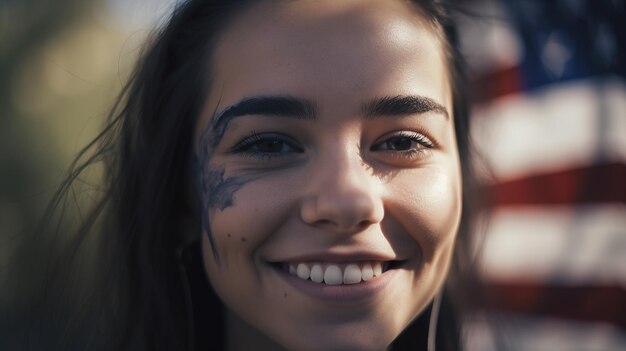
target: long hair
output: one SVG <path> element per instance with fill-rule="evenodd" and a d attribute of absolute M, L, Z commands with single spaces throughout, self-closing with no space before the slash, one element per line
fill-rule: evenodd
<path fill-rule="evenodd" d="M 193 136 L 198 116 L 208 93 L 212 46 L 229 21 L 254 0 L 188 0 L 178 6 L 167 23 L 154 34 L 117 102 L 104 130 L 82 153 L 87 159 L 75 164 L 53 200 L 51 211 L 56 210 L 71 186 L 85 168 L 94 163 L 104 162 L 106 190 L 99 202 L 85 219 L 73 242 L 79 242 L 98 229 L 99 233 L 94 255 L 98 265 L 93 271 L 93 287 L 83 301 L 85 307 L 66 313 L 68 321 L 59 323 L 51 319 L 35 319 L 31 327 L 36 329 L 56 327 L 60 331 L 57 345 L 48 344 L 48 349 L 165 350 L 222 349 L 224 342 L 221 304 L 212 291 L 202 267 L 200 255 L 200 211 L 193 181 Z M 449 70 L 453 97 L 453 112 L 464 183 L 464 208 L 449 280 L 444 292 L 437 331 L 437 350 L 459 350 L 458 292 L 469 281 L 468 228 L 470 216 L 467 193 L 472 187 L 469 159 L 469 118 L 464 65 L 458 50 L 458 40 L 448 5 L 442 1 L 417 1 L 412 1 L 440 36 Z M 426 340 L 431 319 L 429 306 L 394 343 L 394 350 L 426 349 Z M 63 259 L 59 272 L 73 265 L 77 244 L 61 252 Z M 47 293 L 42 303 L 54 304 L 57 294 Z M 62 290 L 65 285 L 57 284 L 48 288 Z"/>

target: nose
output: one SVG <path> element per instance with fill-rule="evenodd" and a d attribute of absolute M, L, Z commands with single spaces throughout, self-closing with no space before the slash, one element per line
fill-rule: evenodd
<path fill-rule="evenodd" d="M 336 154 L 332 157 L 322 158 L 317 162 L 309 183 L 309 191 L 302 204 L 300 211 L 301 217 L 304 222 L 310 225 L 321 227 L 337 232 L 346 233 L 353 233 L 364 229 L 371 225 L 381 221 L 384 214 L 384 208 L 382 200 L 379 180 L 371 171 L 367 165 L 363 163 L 358 155 L 351 155 L 346 149 L 343 154 Z"/>

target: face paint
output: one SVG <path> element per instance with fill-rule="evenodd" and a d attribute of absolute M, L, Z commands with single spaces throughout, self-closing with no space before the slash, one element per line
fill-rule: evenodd
<path fill-rule="evenodd" d="M 196 155 L 195 170 L 197 187 L 201 197 L 202 225 L 208 236 L 215 261 L 219 264 L 219 255 L 216 246 L 214 237 L 211 231 L 211 223 L 210 214 L 216 210 L 222 211 L 233 205 L 233 198 L 235 193 L 244 185 L 248 182 L 255 179 L 254 177 L 229 177 L 225 178 L 225 168 L 210 167 L 211 162 L 217 146 L 221 140 L 233 116 L 228 114 L 229 108 L 217 118 L 212 117 L 209 125 L 202 134 L 200 141 L 201 150 L 200 155 Z"/>
<path fill-rule="evenodd" d="M 275 96 L 271 97 L 262 97 L 245 99 L 224 109 L 218 116 L 215 110 L 210 120 L 209 125 L 201 136 L 200 142 L 202 150 L 200 157 L 197 157 L 196 166 L 198 189 L 202 197 L 202 218 L 203 226 L 209 237 L 214 257 L 218 259 L 213 236 L 210 230 L 210 224 L 209 214 L 216 209 L 221 211 L 233 205 L 233 197 L 235 192 L 248 182 L 257 179 L 257 177 L 231 177 L 225 178 L 225 169 L 212 167 L 210 165 L 216 148 L 222 139 L 231 121 L 237 117 L 249 114 L 269 114 L 298 116 L 304 119 L 313 119 L 315 114 L 315 109 L 312 103 L 299 101 L 289 96 Z M 244 237 L 241 242 L 246 242 Z"/>
<path fill-rule="evenodd" d="M 235 177 L 224 178 L 225 171 L 223 168 L 219 169 L 213 169 L 209 168 L 203 175 L 202 181 L 205 206 L 208 209 L 218 209 L 221 211 L 233 205 L 233 195 L 238 190 L 249 180 L 245 180 Z"/>

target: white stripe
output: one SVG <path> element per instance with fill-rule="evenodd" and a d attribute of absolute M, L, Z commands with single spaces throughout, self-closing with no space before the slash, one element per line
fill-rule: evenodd
<path fill-rule="evenodd" d="M 626 288 L 626 206 L 620 204 L 608 205 L 569 207 L 509 207 L 497 210 L 493 214 L 485 233 L 485 238 L 478 261 L 480 270 L 486 279 L 507 280 L 523 280 L 544 281 L 548 284 L 564 284 L 619 285 Z"/>
<path fill-rule="evenodd" d="M 487 160 L 497 180 L 504 180 L 522 177 L 531 173 L 536 174 L 607 161 L 626 161 L 626 83 L 620 78 L 597 78 L 568 83 L 555 84 L 528 94 L 517 94 L 501 98 L 488 105 L 476 107 L 473 113 L 472 126 L 472 139 L 477 149 Z"/>
<path fill-rule="evenodd" d="M 462 332 L 466 351 L 495 351 L 504 350 L 527 351 L 545 350 L 556 351 L 582 350 L 587 351 L 626 351 L 626 334 L 618 328 L 609 324 L 588 322 L 579 322 L 557 319 L 508 314 L 485 314 L 470 317 L 464 320 Z"/>

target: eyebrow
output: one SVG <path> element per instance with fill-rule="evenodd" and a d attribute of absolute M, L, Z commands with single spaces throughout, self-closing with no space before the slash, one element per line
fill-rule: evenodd
<path fill-rule="evenodd" d="M 369 102 L 363 105 L 362 112 L 366 118 L 381 117 L 392 117 L 396 116 L 398 117 L 429 112 L 435 112 L 440 114 L 449 119 L 449 112 L 445 107 L 434 100 L 425 96 L 413 95 L 399 95 L 397 96 L 389 96 L 376 99 Z"/>
<path fill-rule="evenodd" d="M 215 119 L 214 128 L 217 129 L 225 128 L 231 120 L 237 117 L 249 115 L 265 115 L 283 117 L 287 117 L 310 120 L 315 119 L 316 111 L 314 104 L 308 101 L 290 96 L 279 96 L 259 96 L 246 98 L 224 109 Z"/>
<path fill-rule="evenodd" d="M 308 120 L 315 120 L 317 112 L 315 105 L 307 100 L 287 95 L 275 95 L 271 96 L 258 96 L 245 98 L 234 104 L 227 107 L 214 119 L 213 130 L 222 134 L 233 118 L 249 115 L 260 115 L 286 117 Z M 365 118 L 384 117 L 398 117 L 429 112 L 436 112 L 448 118 L 449 114 L 446 108 L 431 98 L 417 95 L 400 95 L 377 98 L 364 104 L 361 112 Z"/>

